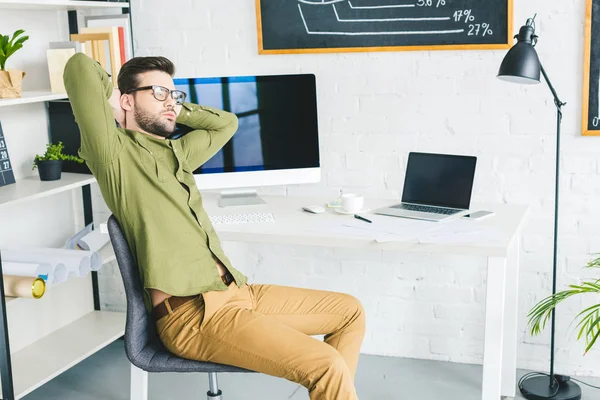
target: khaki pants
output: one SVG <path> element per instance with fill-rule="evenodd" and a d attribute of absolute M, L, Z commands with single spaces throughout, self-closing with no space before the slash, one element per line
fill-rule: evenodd
<path fill-rule="evenodd" d="M 165 299 L 169 314 L 157 320 L 157 327 L 160 338 L 168 350 L 179 357 L 232 365 L 274 376 L 281 377 L 300 384 L 307 388 L 312 400 L 357 400 L 354 384 L 354 379 L 361 345 L 365 332 L 365 315 L 360 302 L 352 296 L 340 293 L 271 285 L 244 285 L 240 288 L 233 282 L 227 290 L 207 292 L 173 310 Z M 324 342 L 308 335 L 322 335 L 326 336 Z"/>

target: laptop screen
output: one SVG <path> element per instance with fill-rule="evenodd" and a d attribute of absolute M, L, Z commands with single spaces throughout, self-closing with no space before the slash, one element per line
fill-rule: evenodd
<path fill-rule="evenodd" d="M 412 152 L 409 155 L 402 198 L 402 202 L 465 209 L 469 209 L 476 164 L 476 157 L 439 154 L 418 153 Z"/>

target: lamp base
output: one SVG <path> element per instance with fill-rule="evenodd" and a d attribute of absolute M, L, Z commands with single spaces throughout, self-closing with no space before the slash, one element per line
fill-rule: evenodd
<path fill-rule="evenodd" d="M 558 393 L 556 387 L 557 386 L 549 387 L 549 376 L 537 376 L 525 380 L 520 387 L 520 391 L 525 398 L 531 400 L 545 400 L 549 399 L 554 400 L 581 400 L 581 389 L 577 384 L 571 381 L 563 382 L 559 384 Z"/>

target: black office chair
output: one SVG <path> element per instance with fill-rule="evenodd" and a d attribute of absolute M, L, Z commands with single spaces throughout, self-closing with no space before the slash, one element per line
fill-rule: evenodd
<path fill-rule="evenodd" d="M 218 389 L 217 372 L 255 372 L 240 368 L 216 363 L 194 361 L 181 358 L 169 353 L 160 340 L 156 330 L 154 318 L 148 313 L 143 300 L 143 292 L 137 264 L 132 254 L 118 222 L 112 214 L 108 221 L 108 228 L 111 241 L 121 273 L 123 279 L 127 302 L 127 311 L 125 333 L 125 346 L 126 354 L 132 365 L 131 372 L 131 400 L 148 400 L 148 372 L 201 372 L 208 373 L 209 379 L 209 390 L 207 394 L 207 400 L 222 400 L 222 392 Z"/>

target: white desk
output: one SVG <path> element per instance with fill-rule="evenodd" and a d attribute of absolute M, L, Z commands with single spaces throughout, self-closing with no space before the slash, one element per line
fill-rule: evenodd
<path fill-rule="evenodd" d="M 342 215 L 330 210 L 323 214 L 311 214 L 301 211 L 302 206 L 325 203 L 328 199 L 275 196 L 260 196 L 268 202 L 263 205 L 221 208 L 216 205 L 217 195 L 213 193 L 203 194 L 205 208 L 210 215 L 216 215 L 251 212 L 273 212 L 276 222 L 269 223 L 215 225 L 220 238 L 226 241 L 290 244 L 316 246 L 363 248 L 385 250 L 459 254 L 488 257 L 488 265 L 485 320 L 485 336 L 482 393 L 482 400 L 498 400 L 503 396 L 514 397 L 516 388 L 517 315 L 519 264 L 519 241 L 520 230 L 527 212 L 527 207 L 503 204 L 491 205 L 474 205 L 472 209 L 486 209 L 495 211 L 497 215 L 481 221 L 471 221 L 475 224 L 492 225 L 502 233 L 503 240 L 492 243 L 432 243 L 396 242 L 378 243 L 369 238 L 316 232 L 310 229 L 327 221 L 341 221 L 352 216 Z M 391 204 L 395 202 L 367 200 L 365 205 L 372 208 Z"/>

